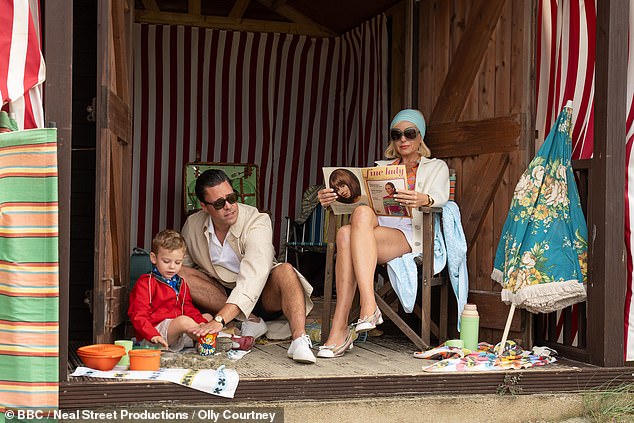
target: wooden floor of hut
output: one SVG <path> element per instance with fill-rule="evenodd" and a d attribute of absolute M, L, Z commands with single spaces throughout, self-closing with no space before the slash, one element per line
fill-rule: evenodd
<path fill-rule="evenodd" d="M 317 359 L 316 364 L 299 364 L 286 356 L 290 341 L 259 343 L 248 354 L 236 361 L 229 360 L 225 353 L 203 358 L 193 350 L 186 353 L 163 353 L 162 367 L 201 369 L 214 369 L 222 364 L 237 371 L 241 379 L 233 400 L 215 396 L 185 387 L 161 381 L 104 379 L 83 377 L 71 377 L 60 383 L 59 399 L 60 409 L 70 409 L 88 405 L 102 405 L 149 401 L 211 402 L 220 403 L 231 401 L 267 401 L 322 400 L 341 398 L 371 398 L 404 395 L 452 394 L 461 393 L 500 394 L 500 389 L 522 393 L 567 392 L 634 383 L 634 374 L 631 368 L 604 368 L 561 358 L 555 363 L 540 367 L 519 370 L 460 372 L 427 372 L 422 369 L 435 361 L 413 358 L 416 346 L 397 331 L 388 320 L 380 328 L 382 336 L 368 336 L 364 342 L 356 341 L 353 349 L 338 359 Z M 75 351 L 80 343 L 71 343 L 69 350 L 68 375 L 82 364 Z M 311 318 L 319 315 L 319 305 Z"/>

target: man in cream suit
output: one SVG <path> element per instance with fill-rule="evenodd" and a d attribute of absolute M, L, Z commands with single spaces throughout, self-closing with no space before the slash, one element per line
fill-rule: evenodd
<path fill-rule="evenodd" d="M 315 363 L 310 339 L 305 333 L 305 317 L 312 308 L 310 297 L 312 288 L 305 278 L 288 263 L 275 263 L 272 241 L 272 227 L 270 217 L 251 206 L 239 203 L 228 178 L 222 170 L 211 169 L 201 173 L 196 182 L 196 193 L 203 209 L 189 217 L 182 230 L 188 249 L 181 275 L 189 284 L 194 302 L 200 307 L 216 313 L 214 320 L 199 327 L 193 333 L 198 336 L 218 332 L 229 322 L 235 319 L 243 321 L 243 335 L 261 336 L 267 331 L 263 319 L 269 320 L 284 315 L 289 322 L 293 340 L 288 351 L 288 356 L 298 362 Z"/>

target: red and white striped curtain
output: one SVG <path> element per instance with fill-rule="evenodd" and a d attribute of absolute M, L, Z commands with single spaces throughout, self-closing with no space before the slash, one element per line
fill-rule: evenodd
<path fill-rule="evenodd" d="M 593 151 L 594 73 L 595 67 L 596 25 L 596 0 L 540 0 L 538 7 L 537 56 L 537 104 L 536 127 L 538 131 L 540 144 L 548 133 L 557 115 L 568 100 L 573 100 L 573 159 L 584 159 L 592 157 Z M 633 269 L 634 257 L 634 236 L 631 229 L 634 225 L 634 154 L 633 148 L 634 138 L 634 0 L 630 0 L 629 15 L 629 51 L 627 92 L 626 146 L 625 240 L 627 249 L 627 289 L 624 316 L 625 350 L 625 360 L 630 361 L 634 360 L 634 302 L 632 298 L 634 291 Z"/>
<path fill-rule="evenodd" d="M 17 122 L 19 129 L 26 129 L 44 127 L 44 121 L 42 91 L 42 83 L 45 78 L 45 69 L 43 57 L 41 52 L 40 21 L 40 6 L 38 0 L 0 0 L 0 66 L 0 96 L 2 100 L 2 109 L 13 114 Z"/>
<path fill-rule="evenodd" d="M 629 13 L 629 39 L 627 85 L 627 92 L 626 96 L 627 106 L 626 129 L 626 166 L 625 225 L 625 239 L 627 251 L 627 286 L 625 306 L 624 330 L 625 336 L 625 361 L 634 361 L 634 270 L 633 266 L 634 260 L 634 235 L 631 230 L 634 226 L 634 152 L 633 148 L 634 144 L 634 0 L 630 0 Z"/>
<path fill-rule="evenodd" d="M 262 207 L 270 211 L 274 226 L 275 246 L 279 243 L 284 215 L 296 215 L 303 191 L 310 185 L 323 182 L 322 167 L 333 165 L 366 166 L 381 157 L 387 134 L 387 43 L 385 16 L 379 16 L 340 37 L 321 38 L 275 33 L 251 33 L 178 26 L 163 26 L 140 24 L 135 26 L 134 129 L 131 245 L 149 247 L 153 235 L 163 228 L 180 228 L 183 222 L 182 185 L 183 164 L 193 161 L 256 163 L 259 167 L 263 198 Z"/>

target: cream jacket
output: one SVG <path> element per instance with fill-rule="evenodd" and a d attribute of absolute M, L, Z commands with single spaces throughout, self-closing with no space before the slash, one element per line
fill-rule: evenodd
<path fill-rule="evenodd" d="M 240 268 L 237 274 L 222 266 L 212 264 L 209 253 L 208 213 L 202 210 L 190 216 L 183 227 L 181 233 L 186 242 L 188 250 L 184 260 L 184 265 L 197 268 L 231 290 L 227 303 L 235 304 L 241 312 L 237 319 L 245 320 L 252 311 L 262 292 L 272 269 L 279 264 L 275 260 L 275 253 L 272 241 L 272 226 L 270 218 L 267 214 L 261 213 L 254 207 L 238 203 L 238 220 L 231 227 L 225 239 L 240 259 Z M 310 298 L 313 288 L 299 272 L 295 270 L 305 294 L 306 314 L 312 309 L 313 304 Z"/>
<path fill-rule="evenodd" d="M 430 195 L 434 201 L 433 207 L 443 207 L 447 202 L 449 198 L 449 171 L 448 167 L 444 161 L 438 159 L 421 157 L 417 171 L 415 191 Z M 422 254 L 422 227 L 423 213 L 416 208 L 412 210 L 413 238 L 413 253 Z M 390 160 L 385 160 L 377 161 L 376 164 L 380 166 L 387 166 L 394 162 L 395 158 Z"/>

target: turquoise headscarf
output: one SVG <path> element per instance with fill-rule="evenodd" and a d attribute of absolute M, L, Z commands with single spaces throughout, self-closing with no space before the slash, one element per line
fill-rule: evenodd
<path fill-rule="evenodd" d="M 424 139 L 426 131 L 426 125 L 425 120 L 421 112 L 417 110 L 413 109 L 403 109 L 395 115 L 390 125 L 390 129 L 394 127 L 397 124 L 402 121 L 407 121 L 413 123 L 417 128 L 420 132 L 422 138 Z"/>

